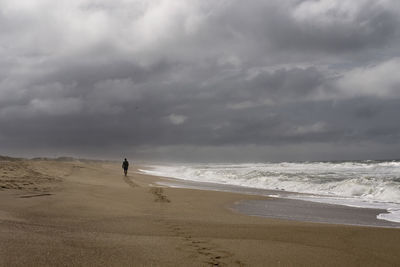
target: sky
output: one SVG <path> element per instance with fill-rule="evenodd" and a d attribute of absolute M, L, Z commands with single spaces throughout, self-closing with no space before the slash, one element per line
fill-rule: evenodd
<path fill-rule="evenodd" d="M 0 154 L 27 157 L 50 156 L 69 156 L 108 159 L 128 158 L 137 161 L 232 162 L 315 160 L 382 159 L 400 159 L 400 2 L 396 0 L 253 0 L 249 1 L 229 0 L 32 0 L 26 1 L 0 0 Z"/>

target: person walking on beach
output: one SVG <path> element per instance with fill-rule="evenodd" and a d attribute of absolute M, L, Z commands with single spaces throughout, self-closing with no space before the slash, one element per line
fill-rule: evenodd
<path fill-rule="evenodd" d="M 127 176 L 128 171 L 129 163 L 126 158 L 125 158 L 122 164 L 122 169 L 123 167 L 125 176 Z"/>

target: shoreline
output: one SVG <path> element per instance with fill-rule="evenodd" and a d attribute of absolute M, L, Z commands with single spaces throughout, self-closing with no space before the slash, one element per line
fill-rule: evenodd
<path fill-rule="evenodd" d="M 156 183 L 162 186 L 185 189 L 206 190 L 236 193 L 247 195 L 254 195 L 269 198 L 265 200 L 240 200 L 236 203 L 232 203 L 232 209 L 243 214 L 268 218 L 277 219 L 290 220 L 302 222 L 309 222 L 346 225 L 391 228 L 400 228 L 400 223 L 382 219 L 378 219 L 378 215 L 389 213 L 386 209 L 355 207 L 345 205 L 316 202 L 299 198 L 290 198 L 290 196 L 297 196 L 301 195 L 308 196 L 312 194 L 283 191 L 263 189 L 224 184 L 183 180 L 168 177 L 156 176 L 162 180 Z"/>
<path fill-rule="evenodd" d="M 164 178 L 134 173 L 137 167 L 130 169 L 128 177 L 124 177 L 119 163 L 36 161 L 24 161 L 23 165 L 15 165 L 2 162 L 3 166 L 14 169 L 0 178 L 0 184 L 6 186 L 13 180 L 15 189 L 0 190 L 0 266 L 184 266 L 394 266 L 400 262 L 399 229 L 314 223 L 248 216 L 231 210 L 232 204 L 242 200 L 251 201 L 265 201 L 266 197 L 236 193 L 164 187 L 156 184 Z"/>

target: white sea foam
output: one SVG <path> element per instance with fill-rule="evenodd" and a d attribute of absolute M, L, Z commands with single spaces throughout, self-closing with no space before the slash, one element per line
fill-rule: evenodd
<path fill-rule="evenodd" d="M 141 170 L 149 174 L 193 181 L 226 184 L 250 187 L 312 194 L 326 197 L 315 198 L 307 200 L 327 203 L 361 207 L 387 209 L 388 213 L 378 215 L 378 219 L 400 222 L 400 161 L 350 161 L 348 162 L 332 162 L 278 163 L 252 164 L 221 164 L 152 166 L 149 170 Z"/>

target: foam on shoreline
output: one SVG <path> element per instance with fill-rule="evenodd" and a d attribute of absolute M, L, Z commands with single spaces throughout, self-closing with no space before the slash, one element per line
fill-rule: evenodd
<path fill-rule="evenodd" d="M 352 224 L 370 226 L 393 227 L 400 227 L 400 204 L 394 203 L 370 201 L 349 197 L 324 196 L 322 195 L 293 192 L 278 190 L 274 190 L 241 186 L 235 185 L 207 182 L 203 182 L 179 179 L 174 178 L 163 182 L 159 182 L 158 184 L 170 187 L 188 188 L 195 189 L 232 192 L 255 195 L 268 196 L 266 197 L 289 199 L 295 201 L 304 201 L 308 202 L 319 203 L 326 208 L 326 205 L 331 205 L 355 208 L 360 209 L 369 209 L 375 211 L 375 220 L 362 221 L 355 218 L 356 223 L 346 217 L 346 220 L 338 221 L 327 218 L 326 223 L 330 220 L 334 223 Z M 145 170 L 141 169 L 139 172 L 158 176 L 164 176 L 152 170 Z M 254 211 L 252 207 L 251 210 L 248 206 L 244 205 L 247 208 L 242 208 L 240 211 L 250 215 L 258 215 L 256 214 L 250 214 L 245 210 L 250 210 Z M 275 217 L 271 213 L 268 217 Z M 259 216 L 264 216 L 261 211 Z M 353 216 L 357 216 L 357 212 L 355 212 Z M 256 208 L 260 209 L 262 207 L 259 206 Z M 311 218 L 310 221 L 316 221 Z M 302 220 L 306 220 L 306 218 L 302 218 Z"/>

